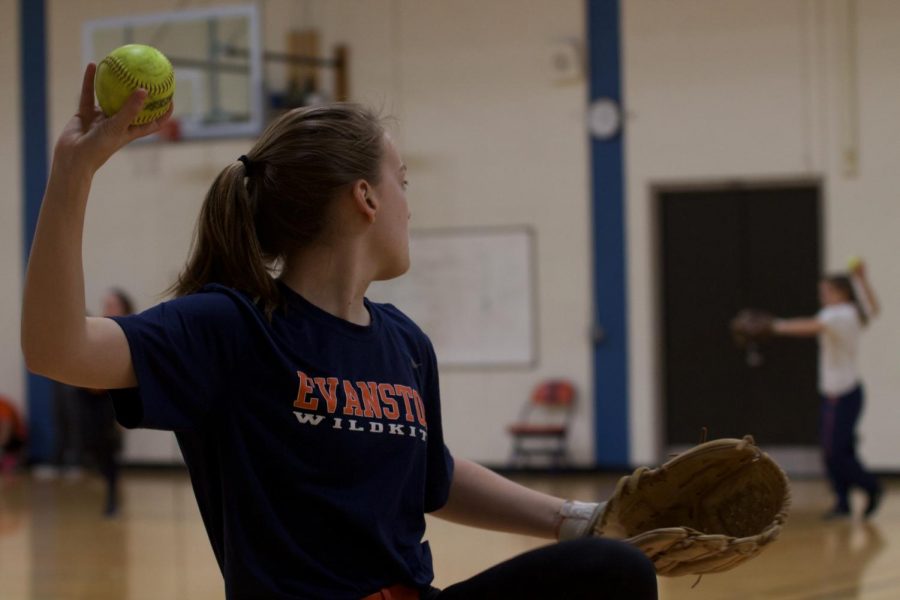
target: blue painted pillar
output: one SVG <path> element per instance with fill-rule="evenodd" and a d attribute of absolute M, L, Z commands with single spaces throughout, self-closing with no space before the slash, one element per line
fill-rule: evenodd
<path fill-rule="evenodd" d="M 624 201 L 623 136 L 620 132 L 602 139 L 591 136 L 591 153 L 592 184 L 595 322 L 597 329 L 594 354 L 596 462 L 601 467 L 621 467 L 629 465 L 627 294 L 626 286 Z M 589 48 L 589 102 L 604 98 L 619 104 L 621 100 L 620 53 L 620 0 L 587 0 L 587 36 Z"/>
<path fill-rule="evenodd" d="M 23 236 L 25 261 L 29 255 L 48 173 L 47 136 L 47 100 L 45 24 L 45 0 L 20 0 L 20 62 L 22 122 L 21 138 L 23 177 Z M 51 459 L 53 452 L 52 383 L 44 378 L 28 373 L 27 382 L 27 393 L 30 460 L 34 462 L 45 462 Z"/>

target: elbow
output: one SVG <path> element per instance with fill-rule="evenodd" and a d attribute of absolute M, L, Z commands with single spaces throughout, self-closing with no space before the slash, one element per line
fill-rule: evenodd
<path fill-rule="evenodd" d="M 26 334 L 23 325 L 20 341 L 20 347 L 26 368 L 29 372 L 37 374 L 39 357 L 33 343 Z"/>
<path fill-rule="evenodd" d="M 48 361 L 37 351 L 24 343 L 22 345 L 22 350 L 25 366 L 30 373 L 38 375 L 47 376 L 46 372 Z"/>
<path fill-rule="evenodd" d="M 76 334 L 61 332 L 57 329 L 53 330 L 43 323 L 29 323 L 23 320 L 20 341 L 20 345 L 26 369 L 31 373 L 61 382 L 70 383 L 78 379 L 85 365 L 83 347 L 83 337 Z"/>
<path fill-rule="evenodd" d="M 31 373 L 53 379 L 57 375 L 54 365 L 58 366 L 61 361 L 55 360 L 51 351 L 23 335 L 21 341 L 21 348 L 26 369 Z"/>

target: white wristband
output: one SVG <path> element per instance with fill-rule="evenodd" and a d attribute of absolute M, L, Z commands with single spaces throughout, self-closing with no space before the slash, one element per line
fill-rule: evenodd
<path fill-rule="evenodd" d="M 605 506 L 607 502 L 597 503 L 591 503 L 575 501 L 566 501 L 560 509 L 559 514 L 561 519 L 557 536 L 560 541 L 575 539 L 590 535 L 590 529 Z"/>

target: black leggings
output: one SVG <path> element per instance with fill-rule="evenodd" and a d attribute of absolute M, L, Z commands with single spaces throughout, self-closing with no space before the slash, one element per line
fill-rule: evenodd
<path fill-rule="evenodd" d="M 469 600 L 514 598 L 518 600 L 563 598 L 567 600 L 605 600 L 609 599 L 652 600 L 657 599 L 657 581 L 652 563 L 643 553 L 633 547 L 618 541 L 596 538 L 584 538 L 543 547 L 512 558 L 466 580 L 452 585 L 443 590 L 432 589 L 422 595 L 422 600 Z"/>

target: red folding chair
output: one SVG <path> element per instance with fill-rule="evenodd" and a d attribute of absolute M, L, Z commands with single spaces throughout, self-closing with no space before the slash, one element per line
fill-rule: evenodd
<path fill-rule="evenodd" d="M 507 426 L 513 442 L 511 461 L 513 466 L 522 466 L 530 462 L 531 457 L 547 457 L 554 468 L 563 466 L 568 463 L 567 438 L 575 405 L 576 393 L 574 385 L 569 380 L 553 379 L 541 382 L 534 389 L 529 400 L 523 407 L 517 422 Z"/>

